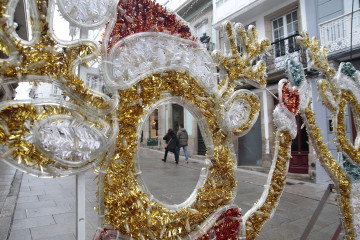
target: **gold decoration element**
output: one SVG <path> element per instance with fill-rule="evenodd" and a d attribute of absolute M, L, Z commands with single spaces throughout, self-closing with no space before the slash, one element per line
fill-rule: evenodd
<path fill-rule="evenodd" d="M 21 82 L 31 82 L 35 85 L 47 82 L 57 85 L 70 100 L 61 102 L 48 100 L 43 104 L 40 99 L 29 101 L 24 101 L 20 104 L 14 100 L 2 105 L 0 112 L 1 125 L 0 132 L 0 140 L 5 146 L 2 157 L 15 166 L 35 175 L 56 177 L 61 175 L 64 171 L 68 174 L 84 165 L 91 167 L 88 160 L 81 162 L 77 162 L 73 159 L 61 159 L 72 163 L 76 162 L 74 166 L 59 163 L 46 154 L 35 144 L 28 141 L 29 137 L 33 137 L 33 128 L 36 122 L 46 117 L 59 115 L 70 116 L 74 119 L 78 118 L 88 123 L 90 127 L 102 127 L 100 123 L 106 119 L 110 126 L 112 116 L 105 116 L 112 111 L 109 99 L 95 95 L 85 88 L 83 82 L 75 73 L 79 64 L 84 64 L 96 58 L 98 53 L 98 45 L 94 41 L 82 40 L 65 43 L 58 42 L 49 26 L 48 19 L 48 1 L 29 1 L 29 22 L 33 35 L 29 41 L 22 40 L 15 31 L 15 25 L 13 17 L 17 1 L 1 1 L 0 6 L 0 48 L 7 57 L 0 60 L 0 75 L 4 85 Z M 94 116 L 87 116 L 87 111 L 95 115 L 100 113 L 104 115 L 98 117 L 98 121 L 88 120 Z"/>
<path fill-rule="evenodd" d="M 251 128 L 256 120 L 257 120 L 260 109 L 260 101 L 258 97 L 253 93 L 249 91 L 245 90 L 237 90 L 234 94 L 229 101 L 227 101 L 224 105 L 225 116 L 228 118 L 226 122 L 227 126 L 223 127 L 231 127 L 232 133 L 238 136 L 241 136 L 247 133 Z M 235 111 L 230 112 L 234 107 Z M 248 116 L 244 113 L 249 113 Z"/>
<path fill-rule="evenodd" d="M 36 107 L 29 104 L 9 105 L 1 109 L 0 114 L 0 141 L 6 148 L 1 157 L 8 160 L 11 164 L 26 170 L 29 170 L 31 174 L 42 176 L 49 176 L 49 174 L 54 177 L 62 174 L 59 171 L 71 172 L 67 170 L 85 166 L 89 162 L 77 162 L 72 156 L 60 161 L 56 160 L 55 156 L 45 153 L 40 146 L 34 143 L 34 125 L 44 119 L 51 117 L 57 117 L 57 120 L 52 120 L 52 123 L 61 122 L 61 117 L 74 115 L 75 110 L 77 118 L 82 120 L 82 126 L 86 121 L 91 128 L 96 128 L 98 131 L 106 127 L 96 120 L 91 120 L 82 112 L 77 109 L 72 109 L 61 106 L 38 103 Z M 72 124 L 75 124 L 74 119 Z M 12 158 L 13 163 L 10 162 Z"/>
<path fill-rule="evenodd" d="M 314 36 L 311 40 L 309 34 L 305 31 L 303 31 L 301 35 L 296 37 L 297 43 L 299 44 L 306 49 L 312 62 L 311 63 L 315 68 L 325 75 L 327 79 L 333 79 L 334 76 L 336 72 L 333 68 L 330 67 L 327 58 L 327 54 L 326 49 L 325 47 L 321 47 L 320 49 L 318 41 Z M 336 87 L 335 85 L 332 87 Z"/>
<path fill-rule="evenodd" d="M 51 78 L 66 93 L 71 91 L 84 101 L 78 101 L 77 104 L 82 104 L 87 103 L 98 109 L 105 109 L 109 108 L 109 104 L 99 97 L 93 95 L 83 86 L 83 82 L 79 77 L 75 76 L 76 67 L 79 62 L 84 64 L 89 61 L 97 57 L 98 46 L 92 41 L 84 40 L 69 44 L 60 44 L 53 37 L 48 25 L 47 18 L 48 2 L 39 0 L 36 3 L 38 16 L 30 16 L 39 21 L 34 23 L 35 29 L 39 28 L 40 35 L 37 39 L 33 40 L 34 44 L 30 45 L 24 41 L 20 41 L 13 26 L 8 26 L 9 21 L 7 15 L 8 8 L 7 4 L 11 4 L 11 2 L 0 2 L 0 18 L 3 20 L 0 26 L 1 35 L 0 42 L 1 49 L 9 56 L 9 60 L 2 60 L 2 66 L 7 66 L 0 69 L 0 74 L 4 80 L 26 80 L 28 76 L 46 76 Z M 40 16 L 41 20 L 36 17 Z M 17 59 L 13 60 L 14 56 Z"/>
<path fill-rule="evenodd" d="M 44 157 L 31 143 L 25 140 L 26 135 L 30 131 L 26 128 L 25 121 L 33 122 L 47 116 L 54 111 L 58 112 L 62 112 L 62 109 L 56 108 L 47 108 L 48 111 L 44 111 L 40 115 L 33 106 L 25 105 L 22 106 L 10 106 L 0 112 L 0 120 L 1 124 L 0 133 L 0 140 L 3 145 L 8 144 L 8 151 L 1 157 L 3 158 L 11 152 L 13 153 L 13 160 L 17 162 L 20 166 L 24 161 L 26 165 L 34 165 L 38 166 L 38 168 L 49 165 L 55 163 L 49 159 Z"/>
<path fill-rule="evenodd" d="M 219 208 L 231 202 L 234 197 L 234 190 L 236 186 L 235 174 L 233 170 L 235 163 L 230 150 L 224 143 L 228 141 L 228 135 L 220 129 L 214 109 L 215 103 L 213 98 L 186 72 L 175 72 L 169 71 L 161 74 L 155 74 L 144 79 L 135 86 L 127 90 L 119 91 L 121 105 L 118 109 L 118 117 L 122 125 L 119 132 L 116 153 L 108 169 L 104 184 L 104 202 L 106 210 L 106 223 L 111 224 L 122 233 L 130 234 L 134 238 L 139 239 L 143 238 L 148 239 L 174 239 L 183 238 L 193 231 L 198 231 L 197 227 Z M 137 131 L 141 116 L 145 114 L 144 110 L 162 98 L 160 94 L 163 91 L 171 91 L 173 96 L 181 96 L 189 101 L 202 111 L 212 135 L 212 140 L 214 144 L 213 155 L 208 155 L 212 164 L 209 170 L 209 175 L 203 186 L 198 189 L 196 199 L 191 206 L 174 211 L 166 208 L 150 198 L 148 194 L 140 190 L 133 162 L 136 155 L 137 145 Z M 142 104 L 133 105 L 132 102 L 141 102 Z M 136 90 L 141 88 L 141 94 Z M 186 85 L 180 84 L 186 81 Z"/>
<path fill-rule="evenodd" d="M 233 202 L 236 184 L 234 169 L 236 163 L 231 145 L 231 134 L 241 134 L 250 129 L 259 112 L 259 101 L 249 110 L 249 118 L 235 130 L 224 128 L 224 117 L 221 113 L 226 103 L 235 104 L 230 101 L 235 89 L 244 82 L 259 87 L 266 87 L 266 66 L 264 60 L 256 61 L 261 54 L 265 53 L 270 44 L 268 40 L 258 42 L 256 29 L 252 26 L 246 31 L 242 25 L 235 25 L 236 35 L 233 32 L 233 27 L 229 22 L 224 25 L 230 45 L 231 53 L 229 57 L 219 53 L 214 54 L 228 74 L 228 78 L 223 79 L 219 87 L 219 92 L 214 94 L 208 92 L 187 72 L 163 71 L 165 72 L 149 75 L 128 89 L 118 91 L 120 98 L 116 109 L 111 109 L 110 102 L 91 93 L 83 85 L 83 81 L 75 75 L 77 64 L 83 64 L 97 57 L 98 46 L 94 42 L 82 40 L 71 44 L 61 44 L 53 37 L 47 21 L 48 1 L 37 0 L 31 7 L 36 16 L 30 16 L 30 23 L 35 30 L 32 42 L 21 41 L 15 32 L 14 24 L 9 17 L 13 16 L 11 4 L 16 1 L 1 1 L 0 6 L 0 47 L 10 58 L 1 61 L 0 74 L 5 81 L 33 81 L 35 85 L 41 81 L 31 77 L 46 77 L 54 84 L 59 86 L 70 98 L 71 104 L 83 107 L 93 113 L 105 113 L 93 116 L 110 123 L 119 121 L 119 128 L 114 146 L 106 154 L 98 172 L 107 172 L 100 177 L 103 185 L 99 185 L 99 201 L 105 204 L 98 207 L 105 215 L 105 223 L 113 225 L 115 229 L 135 239 L 175 239 L 186 237 L 189 233 L 199 231 L 199 226 L 205 222 L 209 216 L 225 205 Z M 168 209 L 152 199 L 148 193 L 142 191 L 138 173 L 134 167 L 138 144 L 138 128 L 147 109 L 162 99 L 162 91 L 171 91 L 173 96 L 178 96 L 192 103 L 202 114 L 211 135 L 213 146 L 208 146 L 207 156 L 210 160 L 207 177 L 203 185 L 197 191 L 196 197 L 191 205 L 176 210 Z M 31 167 L 54 169 L 66 169 L 47 157 L 26 140 L 26 136 L 35 123 L 43 118 L 58 115 L 75 115 L 101 129 L 101 124 L 96 121 L 90 121 L 84 110 L 75 113 L 63 106 L 54 107 L 50 104 L 39 104 L 35 106 L 29 103 L 20 105 L 13 103 L 2 108 L 0 112 L 0 121 L 7 123 L 0 126 L 0 141 L 4 144 L 8 144 L 8 150 L 2 157 L 8 154 L 13 154 L 13 160 Z M 291 141 L 288 132 L 280 132 L 276 157 L 274 161 L 274 169 L 269 191 L 265 193 L 267 202 L 252 214 L 246 224 L 246 236 L 256 236 L 276 206 L 284 186 L 286 169 Z M 236 99 L 247 101 L 255 100 L 254 96 L 244 95 Z M 242 51 L 238 52 L 235 40 L 237 35 Z M 111 116 L 110 112 L 117 116 Z"/>
<path fill-rule="evenodd" d="M 319 48 L 319 44 L 317 39 L 314 36 L 311 40 L 307 32 L 303 31 L 301 35 L 296 37 L 296 42 L 304 48 L 305 48 L 311 61 L 310 63 L 315 69 L 319 71 L 327 77 L 325 78 L 329 81 L 331 88 L 332 94 L 334 95 L 334 99 L 337 101 L 338 100 L 339 90 L 336 85 L 336 84 L 333 79 L 335 75 L 336 71 L 332 68 L 330 66 L 327 59 L 327 55 L 326 48 L 322 46 L 323 47 Z"/>
<path fill-rule="evenodd" d="M 342 151 L 346 153 L 355 163 L 360 164 L 360 151 L 359 146 L 353 146 L 350 141 L 347 135 L 346 130 L 346 124 L 345 120 L 346 108 L 347 104 L 350 104 L 351 108 L 350 109 L 354 111 L 354 115 L 355 119 L 357 119 L 360 113 L 360 105 L 359 103 L 351 92 L 343 90 L 340 98 L 339 111 L 337 117 L 337 126 L 336 130 L 337 134 L 337 138 L 341 147 L 342 148 L 337 151 Z M 357 123 L 356 125 L 358 127 L 359 127 Z"/>
<path fill-rule="evenodd" d="M 334 93 L 333 89 L 331 88 L 329 83 L 326 80 L 322 79 L 324 80 L 319 80 L 317 83 L 317 89 L 324 105 L 331 111 L 335 113 L 338 109 L 337 103 L 335 99 L 338 99 Z"/>
<path fill-rule="evenodd" d="M 320 71 L 327 79 L 318 81 L 318 90 L 322 101 L 328 109 L 332 112 L 333 120 L 333 133 L 335 136 L 335 142 L 338 152 L 344 152 L 350 156 L 352 161 L 358 164 L 360 163 L 360 155 L 358 147 L 356 148 L 351 144 L 346 133 L 345 112 L 345 107 L 349 104 L 357 119 L 360 112 L 360 106 L 352 91 L 357 91 L 357 89 L 346 90 L 341 87 L 341 84 L 336 81 L 335 74 L 335 70 L 330 67 L 327 59 L 325 47 L 319 48 L 318 41 L 314 38 L 310 40 L 309 36 L 305 31 L 301 37 L 297 38 L 298 42 L 307 49 L 309 56 L 311 66 Z M 339 195 L 338 200 L 338 205 L 343 216 L 341 219 L 345 234 L 347 239 L 355 239 L 354 223 L 353 214 L 359 214 L 353 211 L 351 204 L 351 177 L 344 172 L 342 164 L 334 159 L 324 143 L 319 129 L 316 124 L 313 111 L 310 105 L 301 114 L 306 124 L 308 134 L 319 157 L 321 163 L 335 184 L 336 189 Z M 337 71 L 341 72 L 341 68 Z"/>
<path fill-rule="evenodd" d="M 219 51 L 214 51 L 212 54 L 215 59 L 217 59 L 227 72 L 229 77 L 229 87 L 235 87 L 234 83 L 240 85 L 242 80 L 249 84 L 262 88 L 266 86 L 266 64 L 263 60 L 257 61 L 257 65 L 253 66 L 253 62 L 262 54 L 265 54 L 270 45 L 270 41 L 267 39 L 263 40 L 259 43 L 257 40 L 257 32 L 255 26 L 250 26 L 247 32 L 241 24 L 235 24 L 236 35 L 233 31 L 233 25 L 229 22 L 225 22 L 222 27 L 223 31 L 226 33 L 225 38 L 229 42 L 228 46 L 231 51 L 227 57 Z M 241 48 L 241 52 L 238 51 L 236 41 L 236 37 Z"/>
<path fill-rule="evenodd" d="M 334 182 L 336 190 L 339 194 L 338 199 L 338 206 L 341 210 L 343 217 L 341 218 L 342 224 L 347 236 L 351 239 L 355 239 L 354 234 L 352 214 L 350 203 L 350 198 L 351 188 L 350 183 L 346 175 L 341 168 L 336 160 L 332 156 L 332 155 L 325 144 L 320 131 L 316 124 L 315 115 L 311 108 L 310 102 L 309 105 L 305 112 L 300 114 L 304 120 L 305 119 L 308 135 L 316 151 L 322 165 Z"/>
<path fill-rule="evenodd" d="M 244 217 L 246 220 L 245 227 L 246 225 L 246 239 L 249 240 L 254 239 L 258 236 L 261 229 L 267 220 L 269 220 L 272 213 L 276 208 L 277 206 L 286 183 L 286 176 L 288 167 L 288 163 L 291 156 L 290 150 L 291 148 L 292 137 L 288 131 L 284 131 L 280 132 L 276 132 L 276 143 L 274 156 L 273 163 L 274 165 L 269 173 L 271 176 L 271 181 L 268 181 L 269 189 L 265 190 L 262 197 L 265 199 L 262 204 L 250 210 L 250 216 L 248 212 Z"/>

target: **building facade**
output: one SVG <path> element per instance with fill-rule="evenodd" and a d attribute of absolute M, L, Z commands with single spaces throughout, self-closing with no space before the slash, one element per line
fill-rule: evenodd
<path fill-rule="evenodd" d="M 312 97 L 318 125 L 323 129 L 323 137 L 330 143 L 329 147 L 335 158 L 337 154 L 333 139 L 330 114 L 317 99 L 316 82 L 321 76 L 316 72 L 307 67 L 306 55 L 295 43 L 295 37 L 305 29 L 311 36 L 315 36 L 320 40 L 321 44 L 327 47 L 329 54 L 329 59 L 336 69 L 340 62 L 351 61 L 355 67 L 359 70 L 359 35 L 360 23 L 359 0 L 354 1 L 338 0 L 325 1 L 321 0 L 274 0 L 270 1 L 252 0 L 243 1 L 229 0 L 213 0 L 214 14 L 213 26 L 217 33 L 218 49 L 224 49 L 224 41 L 219 33 L 221 23 L 226 20 L 237 23 L 242 23 L 245 27 L 251 25 L 256 26 L 259 39 L 266 38 L 270 40 L 272 47 L 269 56 L 263 56 L 267 64 L 268 79 L 267 90 L 254 90 L 261 100 L 262 106 L 259 121 L 251 132 L 245 136 L 234 140 L 238 153 L 238 165 L 262 166 L 266 168 L 270 166 L 273 153 L 271 147 L 274 143 L 274 129 L 272 121 L 272 111 L 277 103 L 276 95 L 277 91 L 277 82 L 286 77 L 284 73 L 284 61 L 289 57 L 295 59 L 306 67 L 305 71 L 312 84 Z M 301 128 L 302 120 L 298 117 L 298 134 L 292 145 L 292 157 L 290 161 L 289 172 L 309 174 L 311 178 L 315 178 L 317 183 L 328 183 L 329 179 L 322 167 L 308 142 L 306 131 Z M 347 124 L 349 137 L 354 139 L 356 135 L 350 115 L 351 111 L 348 111 Z M 262 144 L 262 149 L 254 148 L 258 143 Z"/>
<path fill-rule="evenodd" d="M 311 81 L 312 90 L 313 108 L 315 108 L 317 125 L 322 129 L 323 138 L 329 143 L 328 147 L 336 159 L 337 152 L 332 133 L 331 115 L 318 99 L 318 94 L 316 90 L 316 81 L 323 76 L 307 66 L 307 55 L 296 43 L 296 37 L 304 30 L 321 41 L 321 45 L 326 46 L 328 53 L 328 59 L 336 70 L 340 62 L 349 61 L 354 65 L 356 69 L 360 69 L 360 17 L 359 0 L 314 0 L 273 0 L 269 1 L 259 0 L 230 0 L 194 1 L 186 0 L 182 1 L 168 0 L 161 3 L 172 10 L 189 23 L 199 40 L 204 36 L 210 38 L 209 50 L 219 49 L 224 50 L 225 42 L 220 32 L 220 26 L 226 20 L 236 23 L 240 23 L 247 27 L 254 24 L 258 32 L 258 39 L 266 38 L 270 40 L 272 46 L 269 55 L 261 57 L 266 61 L 268 78 L 267 89 L 249 89 L 256 93 L 261 101 L 261 110 L 258 120 L 250 132 L 242 137 L 233 139 L 239 166 L 246 166 L 266 168 L 270 167 L 273 154 L 274 138 L 274 126 L 272 118 L 272 112 L 278 102 L 277 97 L 277 84 L 281 79 L 286 78 L 284 67 L 286 59 L 291 58 L 299 62 L 304 66 L 307 77 Z M 312 147 L 309 143 L 305 128 L 301 128 L 303 123 L 301 118 L 297 117 L 298 134 L 292 145 L 292 156 L 289 167 L 289 173 L 307 174 L 318 183 L 328 184 L 330 180 L 320 164 Z M 349 138 L 355 140 L 356 134 L 351 110 L 347 109 L 347 122 Z M 160 130 L 164 134 L 166 129 Z M 166 107 L 171 110 L 171 105 Z M 161 115 L 159 109 L 158 118 Z M 169 126 L 172 120 L 168 120 Z"/>
<path fill-rule="evenodd" d="M 188 151 L 190 156 L 201 158 L 206 154 L 206 147 L 203 140 L 201 132 L 197 123 L 197 119 L 193 117 L 189 110 L 177 103 L 172 103 L 170 104 L 162 105 L 155 109 L 146 122 L 143 128 L 141 145 L 163 150 L 164 142 L 163 138 L 170 127 L 177 133 L 180 124 L 183 124 L 188 133 L 189 138 Z M 215 37 L 215 32 L 212 27 L 212 11 L 213 13 L 212 1 L 208 0 L 202 0 L 194 1 L 188 0 L 180 1 L 171 0 L 169 1 L 158 1 L 168 9 L 177 13 L 180 17 L 188 22 L 192 31 L 198 39 L 199 43 L 203 45 L 209 52 L 214 49 L 215 45 L 214 41 Z"/>
<path fill-rule="evenodd" d="M 28 39 L 28 27 L 26 21 L 23 16 L 24 16 L 26 11 L 26 7 L 24 3 L 24 1 L 18 1 L 18 3 L 15 10 L 14 17 L 14 22 L 17 26 L 15 30 L 19 37 L 26 40 Z M 19 83 L 5 83 L 7 84 L 2 83 L 0 89 L 0 101 L 12 100 L 16 97 L 17 93 L 16 89 L 19 87 Z M 6 59 L 9 57 L 1 51 L 0 52 L 0 56 L 2 59 Z"/>
<path fill-rule="evenodd" d="M 316 36 L 320 41 L 321 45 L 326 47 L 330 63 L 336 70 L 341 62 L 350 62 L 354 65 L 356 69 L 360 70 L 360 17 L 359 0 L 336 0 L 324 1 L 318 0 L 314 1 L 306 0 L 307 22 L 307 29 L 310 35 Z M 337 150 L 334 144 L 331 124 L 332 122 L 330 113 L 318 102 L 314 101 L 314 109 L 317 114 L 317 119 L 323 130 L 323 138 L 329 142 L 328 147 L 335 158 L 337 154 Z M 357 135 L 353 116 L 350 108 L 348 108 L 346 121 L 347 131 L 350 140 L 354 142 Z M 328 182 L 328 177 L 326 174 L 316 161 L 317 182 L 322 183 Z M 313 90 L 313 99 L 317 99 L 317 92 Z M 314 85 L 312 89 L 316 89 Z"/>
<path fill-rule="evenodd" d="M 302 0 L 298 1 L 290 0 L 274 0 L 270 1 L 252 0 L 243 1 L 229 0 L 213 0 L 214 12 L 214 22 L 213 26 L 217 34 L 218 49 L 225 49 L 224 40 L 220 33 L 220 26 L 226 20 L 236 23 L 241 23 L 247 28 L 251 25 L 255 26 L 258 32 L 258 39 L 268 38 L 271 43 L 271 48 L 268 55 L 260 57 L 266 61 L 268 78 L 267 89 L 249 89 L 257 94 L 261 102 L 261 108 L 258 120 L 251 131 L 246 135 L 242 137 L 234 139 L 234 143 L 237 153 L 239 166 L 250 166 L 266 168 L 270 168 L 273 154 L 274 138 L 274 125 L 272 119 L 272 114 L 273 110 L 278 103 L 277 97 L 277 84 L 281 79 L 286 78 L 284 68 L 286 59 L 290 57 L 306 65 L 306 56 L 298 46 L 295 41 L 296 36 L 304 29 L 308 26 L 304 20 L 306 17 L 306 12 L 303 8 L 304 4 Z M 315 163 L 314 157 L 308 142 L 306 131 L 299 127 L 303 124 L 298 116 L 298 134 L 292 145 L 292 156 L 288 172 L 315 175 L 315 165 L 310 163 Z"/>

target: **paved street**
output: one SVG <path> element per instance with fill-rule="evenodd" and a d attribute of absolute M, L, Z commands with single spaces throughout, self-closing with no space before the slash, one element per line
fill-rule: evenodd
<path fill-rule="evenodd" d="M 0 240 L 43 240 L 47 239 L 58 240 L 68 240 L 75 239 L 75 204 L 76 198 L 75 185 L 76 177 L 72 176 L 64 178 L 50 179 L 39 179 L 17 171 L 0 161 Z M 186 164 L 183 157 L 180 157 L 180 162 L 177 166 L 174 161 L 174 156 L 170 152 L 167 163 L 161 162 L 164 152 L 153 150 L 141 150 L 139 164 L 142 173 L 142 177 L 149 190 L 157 199 L 167 204 L 178 204 L 185 200 L 191 194 L 199 179 L 201 168 L 204 167 L 202 160 L 190 159 L 190 163 Z M 328 186 L 319 185 L 295 179 L 288 179 L 285 191 L 274 216 L 264 228 L 258 239 L 275 240 L 281 239 L 288 240 L 299 239 L 324 192 Z M 263 173 L 246 170 L 238 169 L 236 175 L 238 182 L 238 190 L 235 202 L 242 210 L 243 215 L 260 197 L 268 175 Z M 339 223 L 337 206 L 333 203 L 335 194 L 331 194 L 308 239 L 313 240 L 331 239 Z M 92 239 L 97 225 L 97 215 L 94 209 L 96 205 L 96 198 L 95 194 L 97 185 L 96 175 L 89 170 L 86 174 L 86 239 Z M 12 213 L 15 207 L 12 223 Z"/>

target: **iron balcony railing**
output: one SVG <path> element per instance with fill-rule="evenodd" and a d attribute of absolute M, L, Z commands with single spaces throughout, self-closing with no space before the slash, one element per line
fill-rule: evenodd
<path fill-rule="evenodd" d="M 285 38 L 275 41 L 271 44 L 271 49 L 269 50 L 269 54 L 262 57 L 266 62 L 267 68 L 267 73 L 272 73 L 278 71 L 283 71 L 285 67 L 285 63 L 288 58 L 290 58 L 300 63 L 302 63 L 303 67 L 306 67 L 306 53 L 299 46 L 296 42 L 296 36 L 299 36 L 299 34 L 295 34 Z"/>
<path fill-rule="evenodd" d="M 330 53 L 346 49 L 351 46 L 351 38 L 352 40 L 352 45 L 355 46 L 360 45 L 360 9 L 354 11 L 353 15 L 350 13 L 333 19 L 320 24 L 319 25 L 321 45 L 325 46 L 327 48 L 327 52 Z M 353 18 L 352 37 L 351 36 L 351 18 Z"/>

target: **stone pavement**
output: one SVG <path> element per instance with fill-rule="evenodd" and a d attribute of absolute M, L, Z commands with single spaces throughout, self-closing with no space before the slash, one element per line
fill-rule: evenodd
<path fill-rule="evenodd" d="M 76 239 L 75 210 L 76 194 L 75 190 L 76 176 L 52 179 L 40 179 L 27 174 L 23 174 L 0 162 L 0 240 L 69 240 Z M 201 170 L 204 166 L 202 161 L 190 157 L 190 163 L 186 164 L 181 156 L 179 165 L 175 165 L 174 156 L 170 152 L 167 163 L 161 162 L 164 152 L 144 149 L 140 153 L 139 165 L 142 172 L 142 178 L 148 190 L 159 200 L 166 204 L 178 204 L 185 200 L 192 192 L 198 182 Z M 263 229 L 258 239 L 265 240 L 292 240 L 299 239 L 327 187 L 295 179 L 288 179 L 285 191 L 282 196 L 275 214 Z M 237 195 L 234 202 L 242 209 L 244 215 L 260 197 L 267 179 L 267 175 L 263 173 L 241 169 L 237 169 L 236 176 L 238 183 Z M 334 201 L 335 194 L 331 194 L 315 225 L 308 239 L 313 240 L 331 239 L 339 223 L 338 211 Z M 97 226 L 97 214 L 93 208 L 97 206 L 96 199 L 97 178 L 90 170 L 86 175 L 86 239 L 92 239 Z"/>
<path fill-rule="evenodd" d="M 21 182 L 23 174 L 19 171 L 16 170 L 12 167 L 0 161 L 0 240 L 7 239 L 10 233 L 11 224 L 13 219 L 13 215 L 17 201 Z"/>

